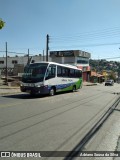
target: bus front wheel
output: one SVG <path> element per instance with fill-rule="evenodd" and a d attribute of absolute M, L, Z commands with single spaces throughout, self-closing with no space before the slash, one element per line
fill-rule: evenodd
<path fill-rule="evenodd" d="M 54 96 L 55 94 L 55 89 L 53 88 L 51 88 L 49 92 L 50 97 L 51 96 Z"/>

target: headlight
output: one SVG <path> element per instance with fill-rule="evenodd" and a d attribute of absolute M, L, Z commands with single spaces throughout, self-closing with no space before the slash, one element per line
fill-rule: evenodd
<path fill-rule="evenodd" d="M 42 84 L 36 84 L 35 87 L 41 87 L 45 85 Z"/>
<path fill-rule="evenodd" d="M 41 87 L 41 85 L 36 85 L 36 87 Z"/>

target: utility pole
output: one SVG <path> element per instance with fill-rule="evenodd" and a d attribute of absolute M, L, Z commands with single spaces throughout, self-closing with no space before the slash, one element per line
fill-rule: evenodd
<path fill-rule="evenodd" d="M 49 44 L 49 35 L 47 33 L 46 40 L 46 61 L 48 61 L 48 56 Z"/>
<path fill-rule="evenodd" d="M 28 66 L 30 62 L 29 55 L 29 48 L 28 50 Z"/>
<path fill-rule="evenodd" d="M 8 57 L 7 52 L 8 54 L 7 47 L 7 41 L 6 44 L 6 71 L 5 75 L 6 79 L 6 85 L 8 82 L 8 70 L 7 59 Z"/>
<path fill-rule="evenodd" d="M 44 49 L 43 51 L 43 62 L 44 60 Z"/>

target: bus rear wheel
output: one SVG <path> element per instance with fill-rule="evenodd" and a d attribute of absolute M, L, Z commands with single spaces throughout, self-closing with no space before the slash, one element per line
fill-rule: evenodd
<path fill-rule="evenodd" d="M 74 84 L 72 91 L 73 92 L 77 91 L 76 90 L 76 86 Z"/>
<path fill-rule="evenodd" d="M 51 88 L 49 92 L 50 97 L 51 96 L 54 96 L 55 94 L 55 89 L 53 88 Z"/>

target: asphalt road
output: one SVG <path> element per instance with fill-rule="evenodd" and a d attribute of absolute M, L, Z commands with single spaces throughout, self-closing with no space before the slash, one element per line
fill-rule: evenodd
<path fill-rule="evenodd" d="M 71 151 L 80 141 L 84 136 L 109 107 L 110 107 L 119 95 L 114 93 L 120 92 L 120 84 L 116 84 L 113 86 L 105 86 L 102 84 L 95 86 L 85 86 L 77 92 L 73 93 L 58 94 L 52 97 L 47 96 L 41 97 L 39 96 L 35 97 L 31 97 L 27 94 L 20 94 L 12 95 L 0 96 L 0 151 Z M 62 157 L 57 159 L 63 159 Z"/>

